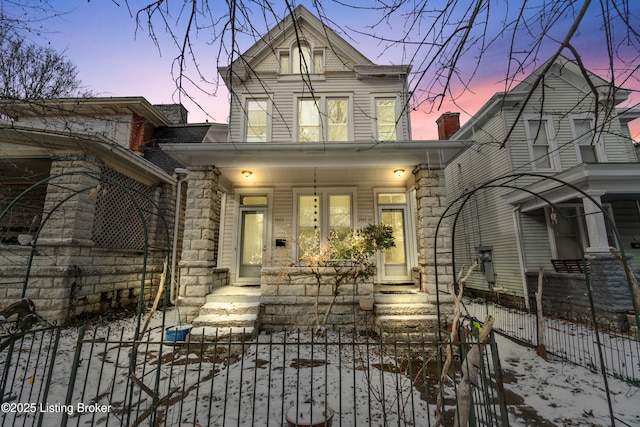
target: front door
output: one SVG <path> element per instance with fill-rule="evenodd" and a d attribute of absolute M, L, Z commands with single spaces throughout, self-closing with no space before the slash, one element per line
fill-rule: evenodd
<path fill-rule="evenodd" d="M 382 282 L 399 282 L 406 283 L 411 281 L 410 270 L 408 260 L 408 252 L 406 234 L 407 225 L 406 210 L 406 206 L 399 206 L 379 207 L 380 223 L 392 226 L 395 246 L 384 251 L 382 258 Z"/>
<path fill-rule="evenodd" d="M 238 262 L 238 278 L 242 281 L 249 281 L 256 278 L 258 284 L 262 266 L 263 255 L 265 248 L 265 226 L 264 221 L 265 217 L 265 213 L 264 209 L 259 208 L 257 209 L 240 209 L 240 236 Z"/>

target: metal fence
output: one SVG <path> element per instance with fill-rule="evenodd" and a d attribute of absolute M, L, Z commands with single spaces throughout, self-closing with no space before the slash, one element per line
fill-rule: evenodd
<path fill-rule="evenodd" d="M 131 326 L 118 329 L 102 328 L 71 330 L 47 328 L 13 336 L 0 336 L 1 347 L 0 362 L 2 402 L 2 426 L 113 425 L 275 426 L 302 425 L 321 416 L 329 418 L 333 426 L 430 426 L 435 424 L 437 408 L 441 409 L 443 425 L 451 426 L 460 407 L 456 388 L 462 373 L 462 355 L 479 343 L 453 343 L 455 360 L 445 382 L 440 383 L 443 346 L 430 342 L 413 342 L 401 333 L 393 340 L 384 343 L 367 331 L 329 331 L 321 338 L 310 332 L 297 331 L 262 334 L 253 342 L 237 341 L 229 337 L 221 337 L 216 341 L 194 336 L 187 342 L 174 344 L 166 341 L 161 328 L 157 328 L 138 341 L 130 340 Z M 472 426 L 508 426 L 497 348 L 493 340 L 483 348 L 477 385 L 473 387 L 471 403 Z M 436 404 L 441 393 L 441 405 Z"/>
<path fill-rule="evenodd" d="M 621 379 L 633 385 L 640 386 L 640 345 L 637 328 L 632 327 L 623 333 L 620 329 L 620 323 L 606 318 L 598 318 L 597 325 L 598 337 L 591 316 L 565 310 L 561 318 L 545 316 L 543 320 L 544 328 L 544 343 L 546 352 L 570 362 L 598 372 L 604 370 L 610 376 Z M 465 300 L 464 305 L 469 316 L 482 320 L 488 315 L 495 317 L 494 330 L 504 335 L 533 346 L 539 346 L 537 330 L 538 320 L 535 310 L 530 311 L 523 305 L 517 308 L 508 307 L 479 298 Z M 602 350 L 602 363 L 599 355 Z"/>

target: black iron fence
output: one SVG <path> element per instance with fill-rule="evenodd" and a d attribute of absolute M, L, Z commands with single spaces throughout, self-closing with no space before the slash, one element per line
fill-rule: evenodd
<path fill-rule="evenodd" d="M 130 339 L 132 327 L 126 326 L 118 329 L 102 328 L 66 330 L 57 327 L 30 331 L 22 334 L 1 336 L 0 369 L 1 376 L 2 426 L 113 425 L 273 426 L 313 424 L 308 421 L 329 420 L 333 426 L 429 426 L 435 424 L 438 411 L 445 426 L 452 426 L 462 404 L 457 397 L 457 389 L 462 373 L 462 355 L 477 345 L 470 334 L 466 343 L 453 343 L 455 360 L 444 382 L 440 382 L 443 346 L 421 340 L 415 341 L 399 332 L 394 340 L 382 342 L 368 331 L 330 331 L 321 338 L 310 332 L 297 331 L 262 334 L 250 342 L 221 337 L 216 341 L 194 336 L 187 342 L 171 343 L 164 339 L 162 328 L 157 328 L 137 342 Z M 471 393 L 472 425 L 493 426 L 508 425 L 504 394 L 500 392 L 501 375 L 495 342 L 482 346 L 479 374 Z"/>
<path fill-rule="evenodd" d="M 561 317 L 544 316 L 544 344 L 546 352 L 570 362 L 599 372 L 603 370 L 610 376 L 621 379 L 635 386 L 640 386 L 640 342 L 638 338 L 638 329 L 618 321 L 603 317 L 597 319 L 596 326 L 590 316 L 565 309 Z M 530 310 L 523 304 L 516 308 L 512 300 L 508 307 L 480 298 L 465 300 L 464 305 L 469 316 L 482 320 L 488 315 L 495 317 L 494 330 L 504 335 L 533 346 L 538 346 L 538 318 L 535 310 Z"/>

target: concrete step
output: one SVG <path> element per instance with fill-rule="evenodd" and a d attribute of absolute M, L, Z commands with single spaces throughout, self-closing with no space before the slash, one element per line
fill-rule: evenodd
<path fill-rule="evenodd" d="M 257 314 L 259 310 L 260 300 L 255 301 L 241 302 L 232 302 L 216 301 L 208 302 L 203 306 L 201 308 L 199 312 L 201 316 L 215 314 L 222 316 L 228 316 L 236 314 Z"/>
<path fill-rule="evenodd" d="M 215 290 L 205 298 L 205 303 L 199 311 L 199 316 L 192 321 L 193 327 L 191 334 L 192 339 L 216 340 L 216 335 L 219 342 L 221 339 L 228 340 L 231 334 L 231 341 L 249 341 L 255 339 L 258 328 L 258 320 L 260 304 L 260 286 L 223 286 Z"/>
<path fill-rule="evenodd" d="M 433 298 L 427 293 L 416 291 L 384 291 L 374 293 L 374 299 L 376 304 L 392 304 L 415 303 L 434 303 Z"/>
<path fill-rule="evenodd" d="M 438 324 L 438 318 L 436 314 L 412 314 L 410 315 L 392 314 L 386 315 L 377 315 L 375 319 L 375 330 L 383 341 L 396 341 L 403 342 L 407 341 L 411 342 L 432 341 L 436 339 Z"/>
<path fill-rule="evenodd" d="M 374 311 L 376 316 L 395 315 L 424 315 L 437 314 L 437 307 L 435 304 L 427 303 L 401 303 L 395 304 L 379 303 L 374 306 Z"/>
<path fill-rule="evenodd" d="M 222 286 L 224 287 L 217 288 L 211 293 L 204 298 L 206 302 L 230 302 L 245 303 L 260 301 L 260 286 Z"/>
<path fill-rule="evenodd" d="M 227 315 L 211 314 L 201 314 L 193 320 L 192 325 L 195 327 L 206 326 L 222 328 L 239 327 L 237 328 L 250 327 L 254 327 L 257 319 L 257 313 L 249 313 L 247 314 L 231 314 Z"/>

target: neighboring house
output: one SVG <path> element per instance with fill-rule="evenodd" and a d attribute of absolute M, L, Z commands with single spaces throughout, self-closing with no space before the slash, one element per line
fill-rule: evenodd
<path fill-rule="evenodd" d="M 587 292 L 582 271 L 583 254 L 588 257 L 597 306 L 616 313 L 631 308 L 629 289 L 619 264 L 610 253 L 609 247 L 623 249 L 633 270 L 637 273 L 640 267 L 640 167 L 627 124 L 640 116 L 640 110 L 624 110 L 614 108 L 626 100 L 631 91 L 619 88 L 611 92 L 611 84 L 590 73 L 600 96 L 597 102 L 578 65 L 562 56 L 553 65 L 519 116 L 519 112 L 530 88 L 545 66 L 533 73 L 510 91 L 496 94 L 451 138 L 455 141 L 473 139 L 475 143 L 446 168 L 447 195 L 450 201 L 469 193 L 491 180 L 510 174 L 533 173 L 556 178 L 570 185 L 566 186 L 552 180 L 528 176 L 493 183 L 512 186 L 485 188 L 472 194 L 459 217 L 456 232 L 455 261 L 457 266 L 479 259 L 483 268 L 472 275 L 468 286 L 478 291 L 488 292 L 503 300 L 531 298 L 540 266 L 544 267 L 546 282 L 544 296 L 558 302 L 585 305 Z M 613 222 L 608 223 L 593 203 L 571 185 L 583 191 L 603 206 Z M 613 224 L 618 228 L 619 239 L 612 232 Z M 513 131 L 507 139 L 507 132 L 513 126 Z M 601 112 L 596 118 L 594 110 Z"/>
<path fill-rule="evenodd" d="M 155 292 L 174 230 L 173 223 L 176 178 L 168 165 L 169 174 L 143 158 L 143 151 L 154 146 L 154 135 L 164 141 L 176 126 L 181 129 L 171 140 L 189 141 L 205 139 L 210 125 L 186 125 L 186 112 L 182 106 L 153 106 L 140 97 L 67 99 L 38 101 L 1 101 L 0 112 L 14 120 L 0 121 L 0 213 L 19 195 L 33 185 L 43 182 L 21 197 L 0 223 L 0 276 L 3 284 L 0 288 L 1 308 L 25 296 L 33 300 L 39 313 L 49 321 L 65 321 L 80 314 L 137 303 L 143 283 L 148 296 Z M 37 236 L 33 246 L 19 235 Z M 162 215 L 168 223 L 166 229 L 158 215 Z M 159 204 L 160 213 L 152 204 Z M 149 238 L 145 242 L 145 228 Z M 145 244 L 149 249 L 145 258 Z"/>
<path fill-rule="evenodd" d="M 407 81 L 410 65 L 375 65 L 301 5 L 229 66 L 218 69 L 232 95 L 227 139 L 216 142 L 190 144 L 168 143 L 158 145 L 188 168 L 188 190 L 182 258 L 180 262 L 181 310 L 191 320 L 205 301 L 205 295 L 221 284 L 261 286 L 262 324 L 275 327 L 296 326 L 312 315 L 315 286 L 285 283 L 277 278 L 281 266 L 297 264 L 300 255 L 299 240 L 317 233 L 325 240 L 331 232 L 342 233 L 376 222 L 392 225 L 397 246 L 379 257 L 375 283 L 393 285 L 409 284 L 429 289 L 435 302 L 434 232 L 440 214 L 445 207 L 443 168 L 468 143 L 448 141 L 413 141 L 411 135 Z M 448 239 L 441 238 L 437 249 L 442 251 L 440 284 L 452 279 L 447 264 Z M 350 313 L 357 301 L 352 294 L 343 300 L 352 306 L 335 309 Z M 356 293 L 371 295 L 374 286 Z"/>

